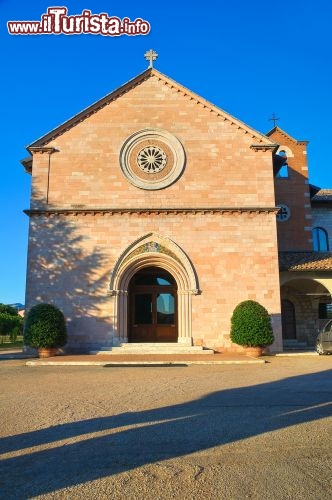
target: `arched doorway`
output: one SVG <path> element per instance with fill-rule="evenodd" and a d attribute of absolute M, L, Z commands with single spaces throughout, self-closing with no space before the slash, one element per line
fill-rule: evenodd
<path fill-rule="evenodd" d="M 176 334 L 174 338 L 177 343 L 188 346 L 192 346 L 192 298 L 200 293 L 198 279 L 194 267 L 186 254 L 176 243 L 169 239 L 154 233 L 150 233 L 135 241 L 125 249 L 116 262 L 111 274 L 109 288 L 109 294 L 114 297 L 113 309 L 114 313 L 113 320 L 114 330 L 112 342 L 114 346 L 128 342 L 130 334 L 130 328 L 129 321 L 131 317 L 130 306 L 130 292 L 129 288 L 132 278 L 140 271 L 149 268 L 157 268 L 167 272 L 173 278 L 176 289 L 175 313 L 176 325 Z"/>
<path fill-rule="evenodd" d="M 331 303 L 331 293 L 327 287 L 329 283 L 323 279 L 320 282 L 314 274 L 307 273 L 297 274 L 293 273 L 285 273 L 281 275 L 281 292 L 283 339 L 285 343 L 293 346 L 295 341 L 308 347 L 314 346 L 318 332 L 324 321 L 321 314 L 325 304 Z M 296 316 L 296 325 L 295 320 L 294 316 Z"/>
<path fill-rule="evenodd" d="M 133 275 L 130 281 L 128 289 L 129 293 L 128 322 L 128 342 L 178 342 L 177 295 L 177 286 L 174 277 L 167 271 L 159 267 L 147 267 L 140 270 Z"/>

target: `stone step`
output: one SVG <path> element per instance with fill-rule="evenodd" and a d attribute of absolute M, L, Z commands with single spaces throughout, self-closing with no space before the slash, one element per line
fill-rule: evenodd
<path fill-rule="evenodd" d="M 100 354 L 121 355 L 134 354 L 138 355 L 151 354 L 210 354 L 208 355 L 214 354 L 214 350 L 205 348 L 201 346 L 190 346 L 173 343 L 125 343 L 120 346 L 109 348 L 101 349 L 97 351 L 91 351 L 90 354 Z"/>
<path fill-rule="evenodd" d="M 308 348 L 308 346 L 306 342 L 295 340 L 297 339 L 288 339 L 283 341 L 283 346 L 285 350 L 307 350 Z"/>

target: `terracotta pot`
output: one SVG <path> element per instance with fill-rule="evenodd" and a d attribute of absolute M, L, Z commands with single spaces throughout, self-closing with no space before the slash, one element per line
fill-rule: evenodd
<path fill-rule="evenodd" d="M 247 346 L 245 350 L 247 356 L 248 356 L 252 357 L 257 358 L 261 356 L 263 351 L 263 347 L 259 346 L 251 347 Z"/>
<path fill-rule="evenodd" d="M 53 347 L 48 347 L 50 348 L 38 348 L 38 352 L 39 358 L 46 358 L 55 356 L 57 353 L 57 348 Z"/>

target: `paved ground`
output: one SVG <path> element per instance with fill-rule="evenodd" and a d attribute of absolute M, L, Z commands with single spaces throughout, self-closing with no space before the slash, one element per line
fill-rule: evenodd
<path fill-rule="evenodd" d="M 181 353 L 181 354 L 116 354 L 110 353 L 71 355 L 73 354 L 58 355 L 53 357 L 41 359 L 27 354 L 18 349 L 8 350 L 0 350 L 0 361 L 15 359 L 25 359 L 28 366 L 56 365 L 81 366 L 95 365 L 106 366 L 119 364 L 136 365 L 146 365 L 153 364 L 158 365 L 181 364 L 185 365 L 196 364 L 261 364 L 269 361 L 271 356 L 264 356 L 257 358 L 243 354 L 236 353 L 192 354 Z M 317 353 L 313 351 L 305 351 L 293 352 L 280 353 L 276 355 L 284 357 L 289 356 L 307 356 L 319 357 Z"/>
<path fill-rule="evenodd" d="M 0 499 L 42 498 L 53 499 L 223 499 L 331 499 L 332 483 L 332 356 L 316 357 L 269 358 L 268 363 L 256 365 L 205 365 L 148 367 L 58 366 L 27 367 L 24 360 L 0 361 L 0 407 L 1 429 L 0 450 L 1 456 Z"/>

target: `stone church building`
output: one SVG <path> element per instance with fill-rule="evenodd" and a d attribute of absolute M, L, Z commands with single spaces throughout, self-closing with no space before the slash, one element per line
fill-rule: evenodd
<path fill-rule="evenodd" d="M 332 192 L 309 186 L 305 141 L 297 141 L 276 126 L 266 134 L 260 133 L 153 68 L 149 69 L 34 142 L 27 148 L 30 156 L 21 162 L 32 177 L 31 206 L 26 212 L 30 218 L 26 302 L 27 311 L 35 303 L 48 302 L 56 304 L 66 315 L 69 337 L 67 349 L 72 352 L 106 350 L 128 343 L 176 344 L 180 346 L 201 346 L 223 352 L 243 349 L 230 342 L 230 318 L 237 303 L 249 299 L 258 300 L 271 314 L 275 337 L 271 352 L 282 351 L 287 343 L 312 345 L 321 316 L 331 314 L 332 260 L 330 255 L 332 228 L 330 213 Z M 322 244 L 318 249 L 313 246 L 315 241 Z"/>

